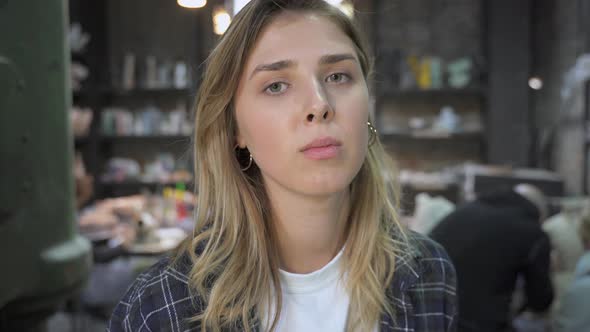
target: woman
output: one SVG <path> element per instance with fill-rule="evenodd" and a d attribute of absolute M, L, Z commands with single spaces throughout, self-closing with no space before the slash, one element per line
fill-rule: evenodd
<path fill-rule="evenodd" d="M 368 79 L 371 69 L 366 45 L 345 15 L 322 0 L 253 0 L 239 13 L 210 56 L 198 96 L 195 133 L 195 155 L 199 197 L 195 235 L 170 259 L 164 260 L 139 277 L 115 310 L 110 323 L 110 331 L 228 331 L 453 331 L 456 313 L 454 268 L 441 247 L 428 240 L 407 233 L 397 220 L 395 194 L 390 163 L 373 127 L 369 122 Z"/>

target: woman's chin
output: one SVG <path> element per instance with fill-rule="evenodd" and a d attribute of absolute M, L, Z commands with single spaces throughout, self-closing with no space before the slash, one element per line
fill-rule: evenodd
<path fill-rule="evenodd" d="M 332 177 L 328 178 L 322 178 L 310 179 L 301 183 L 296 190 L 305 194 L 313 196 L 323 196 L 335 194 L 340 193 L 348 189 L 350 184 L 353 181 L 347 177 L 338 178 L 336 177 Z"/>

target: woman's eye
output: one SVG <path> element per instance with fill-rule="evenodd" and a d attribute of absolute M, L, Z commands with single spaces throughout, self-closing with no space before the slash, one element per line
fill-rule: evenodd
<path fill-rule="evenodd" d="M 346 82 L 348 81 L 350 77 L 346 74 L 342 73 L 336 73 L 329 75 L 326 80 L 328 82 L 341 83 Z"/>
<path fill-rule="evenodd" d="M 271 84 L 264 90 L 267 92 L 271 94 L 278 94 L 282 92 L 287 88 L 287 84 L 282 82 L 276 82 Z"/>

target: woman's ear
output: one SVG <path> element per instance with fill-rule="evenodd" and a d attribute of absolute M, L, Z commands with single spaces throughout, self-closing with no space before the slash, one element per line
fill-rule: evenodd
<path fill-rule="evenodd" d="M 243 149 L 247 147 L 246 141 L 245 140 L 241 134 L 240 134 L 238 130 L 235 137 L 235 141 L 239 148 Z"/>
<path fill-rule="evenodd" d="M 232 105 L 232 111 L 234 116 L 233 125 L 233 130 L 235 133 L 235 138 L 234 136 L 235 144 L 240 147 L 239 148 L 243 149 L 247 147 L 247 142 L 245 138 L 240 129 L 237 119 L 235 107 L 234 109 Z"/>

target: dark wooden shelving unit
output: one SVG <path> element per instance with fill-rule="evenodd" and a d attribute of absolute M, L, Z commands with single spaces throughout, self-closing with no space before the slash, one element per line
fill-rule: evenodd
<path fill-rule="evenodd" d="M 461 3 L 451 1 L 442 3 L 423 0 L 405 1 L 373 0 L 371 8 L 372 40 L 376 58 L 373 90 L 375 98 L 373 118 L 384 146 L 391 154 L 400 169 L 431 172 L 466 161 L 487 162 L 488 148 L 489 60 L 486 40 L 488 32 L 483 0 Z M 442 60 L 441 80 L 443 84 L 441 88 L 422 89 L 418 87 L 402 88 L 403 84 L 408 84 L 406 70 L 402 65 L 409 55 L 418 57 L 435 56 Z M 464 124 L 465 131 L 454 132 L 447 134 L 412 129 L 412 119 L 423 119 L 427 130 L 436 122 L 441 110 L 444 106 L 451 106 Z M 449 85 L 445 62 L 465 57 L 472 59 L 471 80 L 466 87 L 454 88 Z M 410 185 L 402 184 L 403 189 L 401 198 L 403 210 L 411 214 L 414 207 L 414 198 L 419 191 L 447 197 L 453 201 L 458 201 L 457 188 L 415 188 Z M 438 13 L 455 13 L 464 18 L 466 10 L 476 15 L 463 21 L 444 19 Z M 467 21 L 467 30 L 462 28 Z M 416 27 L 415 31 L 408 26 Z"/>
<path fill-rule="evenodd" d="M 81 146 L 86 144 L 90 141 L 90 137 L 86 136 L 80 136 L 78 137 L 74 137 L 74 141 L 76 146 Z"/>
<path fill-rule="evenodd" d="M 422 155 L 435 148 L 438 156 L 443 155 L 442 151 L 449 151 L 449 163 L 454 163 L 459 153 L 465 153 L 465 161 L 474 160 L 485 161 L 487 153 L 487 142 L 488 66 L 486 44 L 487 29 L 483 1 L 470 2 L 468 6 L 481 15 L 473 17 L 481 23 L 469 25 L 470 30 L 463 35 L 458 27 L 462 23 L 446 20 L 435 20 L 439 11 L 447 6 L 460 6 L 452 1 L 443 3 L 423 1 L 396 2 L 393 4 L 387 0 L 373 0 L 371 10 L 375 13 L 371 18 L 374 53 L 376 57 L 374 87 L 374 121 L 383 142 L 401 167 L 414 164 L 414 159 L 422 159 Z M 402 64 L 409 55 L 420 57 L 427 56 L 437 56 L 442 62 L 441 74 L 442 87 L 425 89 L 419 88 L 417 82 L 415 87 L 409 88 L 401 87 L 410 81 L 405 80 L 407 69 Z M 481 130 L 440 134 L 411 130 L 410 118 L 423 118 L 429 126 L 437 118 L 441 108 L 447 105 L 453 107 L 458 116 L 480 121 Z M 459 88 L 451 87 L 444 62 L 466 57 L 471 59 L 470 81 L 466 86 Z M 406 27 L 414 24 L 424 30 L 422 35 L 416 36 Z M 391 127 L 399 127 L 399 131 L 391 131 Z M 450 30 L 459 35 L 451 36 Z M 465 6 L 456 10 L 465 10 Z M 475 34 L 482 37 L 476 39 Z"/>
<path fill-rule="evenodd" d="M 81 83 L 80 88 L 71 92 L 73 105 L 92 108 L 93 117 L 88 136 L 73 138 L 75 149 L 81 152 L 88 171 L 95 179 L 95 198 L 100 199 L 116 195 L 139 193 L 141 188 L 157 188 L 176 184 L 147 183 L 139 181 L 125 181 L 121 183 L 106 183 L 100 180 L 108 160 L 116 156 L 134 158 L 141 162 L 152 159 L 152 153 L 169 152 L 180 159 L 188 155 L 192 138 L 187 135 L 105 136 L 101 129 L 103 110 L 110 107 L 122 107 L 132 112 L 146 105 L 153 105 L 165 112 L 179 102 L 185 103 L 189 115 L 202 69 L 200 65 L 215 41 L 210 20 L 213 10 L 210 5 L 196 12 L 190 12 L 173 2 L 162 2 L 152 1 L 149 6 L 138 0 L 131 0 L 123 2 L 111 1 L 95 1 L 88 3 L 81 0 L 69 0 L 70 23 L 78 22 L 91 38 L 85 50 L 79 54 L 72 54 L 72 60 L 84 64 L 89 70 L 89 77 Z M 158 62 L 184 60 L 189 70 L 189 86 L 185 88 L 168 87 L 146 88 L 141 85 L 145 79 L 146 56 L 155 56 Z M 125 89 L 118 86 L 123 57 L 128 51 L 136 56 L 135 89 Z M 147 18 L 151 18 L 155 11 L 161 16 L 160 20 L 148 24 Z M 136 22 L 127 19 L 130 14 L 141 19 Z M 170 39 L 161 31 L 168 31 L 176 36 Z M 169 25 L 170 20 L 174 20 L 175 24 Z M 134 38 L 140 34 L 142 38 Z"/>
<path fill-rule="evenodd" d="M 416 88 L 412 89 L 390 89 L 381 92 L 380 97 L 384 99 L 395 98 L 404 98 L 408 99 L 413 98 L 436 98 L 459 97 L 464 97 L 485 98 L 486 96 L 485 89 L 481 87 L 475 87 L 455 88 L 445 87 L 447 88 L 433 89 L 420 89 Z"/>
<path fill-rule="evenodd" d="M 411 140 L 422 140 L 433 141 L 448 140 L 471 139 L 482 139 L 484 133 L 480 131 L 475 131 L 473 132 L 464 132 L 442 133 L 427 133 L 405 132 L 387 132 L 381 134 L 382 139 L 387 142 L 387 141 L 396 139 Z"/>
<path fill-rule="evenodd" d="M 189 143 L 193 137 L 189 135 L 103 135 L 99 137 L 101 142 L 110 142 L 114 143 L 119 142 L 134 142 L 138 143 L 155 142 L 184 142 Z"/>
<path fill-rule="evenodd" d="M 193 191 L 194 187 L 194 181 L 168 181 L 164 182 L 158 181 L 145 181 L 130 179 L 129 180 L 119 181 L 100 181 L 99 184 L 103 195 L 110 197 L 119 197 L 129 195 L 137 194 L 145 190 L 152 192 L 168 187 L 176 188 L 179 184 L 183 185 L 186 190 Z"/>
<path fill-rule="evenodd" d="M 99 97 L 103 98 L 116 97 L 142 97 L 165 96 L 185 96 L 189 97 L 194 95 L 195 89 L 191 87 L 183 88 L 166 87 L 158 88 L 143 88 L 125 89 L 113 87 L 98 87 L 96 88 L 84 88 L 72 91 L 74 98 L 84 98 Z"/>

